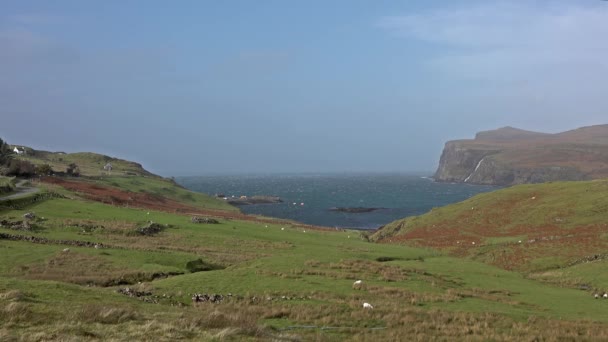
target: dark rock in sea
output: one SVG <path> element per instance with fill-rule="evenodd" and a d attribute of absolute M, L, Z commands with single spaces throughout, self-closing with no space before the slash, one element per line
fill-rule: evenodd
<path fill-rule="evenodd" d="M 339 212 L 354 213 L 365 213 L 383 209 L 385 208 L 364 207 L 335 207 L 328 210 L 333 211 Z"/>
<path fill-rule="evenodd" d="M 280 197 L 274 196 L 253 196 L 249 197 L 243 196 L 239 198 L 231 198 L 227 199 L 227 203 L 234 205 L 242 205 L 263 204 L 274 204 L 283 202 Z"/>

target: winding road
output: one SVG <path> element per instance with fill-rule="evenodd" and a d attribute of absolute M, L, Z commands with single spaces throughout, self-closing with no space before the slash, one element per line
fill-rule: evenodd
<path fill-rule="evenodd" d="M 41 190 L 39 188 L 35 187 L 27 187 L 23 185 L 28 181 L 24 180 L 20 180 L 16 185 L 16 190 L 15 192 L 5 196 L 0 196 L 0 201 L 5 200 L 7 200 L 17 198 L 34 193 L 38 192 Z"/>

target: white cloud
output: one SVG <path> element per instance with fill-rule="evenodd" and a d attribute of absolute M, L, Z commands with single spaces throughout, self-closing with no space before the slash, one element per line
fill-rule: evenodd
<path fill-rule="evenodd" d="M 441 48 L 440 53 L 430 57 L 426 64 L 430 69 L 447 76 L 481 80 L 507 80 L 512 81 L 526 79 L 531 75 L 542 73 L 552 77 L 561 74 L 568 78 L 572 76 L 572 70 L 578 70 L 585 74 L 589 71 L 604 73 L 608 72 L 608 23 L 608 4 L 602 7 L 588 8 L 565 6 L 539 7 L 522 3 L 488 3 L 472 7 L 446 10 L 441 9 L 426 13 L 384 17 L 378 22 L 378 26 L 397 36 L 410 40 L 422 41 L 433 44 Z"/>

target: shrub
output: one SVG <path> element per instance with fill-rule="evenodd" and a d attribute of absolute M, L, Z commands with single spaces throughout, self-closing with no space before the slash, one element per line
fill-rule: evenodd
<path fill-rule="evenodd" d="M 7 143 L 0 139 L 0 166 L 7 165 L 8 165 L 11 159 L 12 159 L 13 153 Z"/>
<path fill-rule="evenodd" d="M 54 172 L 49 164 L 40 164 L 42 165 L 37 165 L 35 169 L 35 173 L 38 175 L 50 175 Z"/>
<path fill-rule="evenodd" d="M 9 164 L 7 175 L 12 176 L 29 177 L 35 175 L 35 166 L 31 163 L 27 161 L 22 160 L 12 159 Z"/>
<path fill-rule="evenodd" d="M 77 177 L 80 175 L 80 171 L 78 165 L 74 163 L 70 163 L 66 169 L 66 172 L 68 175 Z"/>

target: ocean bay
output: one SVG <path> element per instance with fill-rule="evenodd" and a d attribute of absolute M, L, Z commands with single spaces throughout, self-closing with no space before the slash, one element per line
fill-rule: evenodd
<path fill-rule="evenodd" d="M 308 224 L 342 228 L 375 229 L 385 224 L 404 217 L 423 214 L 433 208 L 464 200 L 478 193 L 496 190 L 495 186 L 443 183 L 435 182 L 421 174 L 375 173 L 313 173 L 307 174 L 228 175 L 213 175 L 175 178 L 177 182 L 190 190 L 207 193 L 211 195 L 221 194 L 230 198 L 244 196 L 279 196 L 283 203 L 243 205 L 239 207 L 244 213 L 289 219 Z M 334 208 L 375 208 L 375 210 L 360 212 L 346 212 L 342 210 L 330 210 Z"/>

